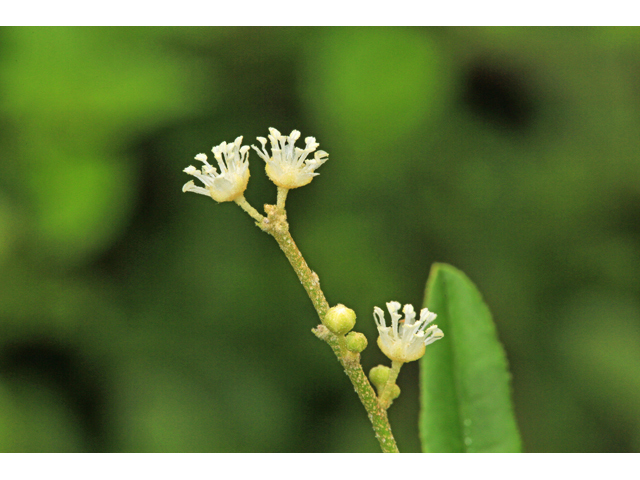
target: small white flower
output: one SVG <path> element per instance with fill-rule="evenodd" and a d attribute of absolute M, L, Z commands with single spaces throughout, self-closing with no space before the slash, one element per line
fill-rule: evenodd
<path fill-rule="evenodd" d="M 184 169 L 185 173 L 196 176 L 206 187 L 197 187 L 192 179 L 183 186 L 183 192 L 192 192 L 209 196 L 218 202 L 232 201 L 241 196 L 247 187 L 249 176 L 248 162 L 247 158 L 250 146 L 241 146 L 243 136 L 239 136 L 233 143 L 222 142 L 219 146 L 213 147 L 212 151 L 220 169 L 220 174 L 216 168 L 209 164 L 206 155 L 202 153 L 195 156 L 196 160 L 204 163 L 202 171 L 190 166 Z"/>
<path fill-rule="evenodd" d="M 419 359 L 424 355 L 426 346 L 440 339 L 445 335 L 436 325 L 426 326 L 438 316 L 425 308 L 421 310 L 419 319 L 416 323 L 416 314 L 412 305 L 408 304 L 404 306 L 403 311 L 405 318 L 401 320 L 402 316 L 398 312 L 401 306 L 399 302 L 392 301 L 386 304 L 391 317 L 391 327 L 386 326 L 383 310 L 378 307 L 374 307 L 374 317 L 379 333 L 378 344 L 383 353 L 392 360 L 405 363 Z"/>
<path fill-rule="evenodd" d="M 270 128 L 268 137 L 271 143 L 271 156 L 266 149 L 267 138 L 257 137 L 262 146 L 261 150 L 252 145 L 258 154 L 266 163 L 266 172 L 269 177 L 277 186 L 288 189 L 298 188 L 311 182 L 314 176 L 319 175 L 314 171 L 328 160 L 328 154 L 323 151 L 315 151 L 319 145 L 313 137 L 306 137 L 305 142 L 305 149 L 300 149 L 294 145 L 301 133 L 294 129 L 289 136 L 284 136 L 274 128 Z M 315 152 L 313 159 L 307 159 L 308 154 Z"/>

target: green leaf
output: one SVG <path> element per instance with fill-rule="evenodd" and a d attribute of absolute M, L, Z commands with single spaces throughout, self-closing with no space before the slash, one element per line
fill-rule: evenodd
<path fill-rule="evenodd" d="M 510 397 L 510 377 L 505 353 L 498 339 L 495 327 L 489 310 L 476 287 L 463 272 L 447 264 L 433 264 L 427 284 L 424 306 L 438 315 L 436 322 L 445 335 L 443 339 L 427 347 L 427 352 L 421 360 L 421 397 L 420 432 L 423 452 L 521 452 L 521 443 Z"/>

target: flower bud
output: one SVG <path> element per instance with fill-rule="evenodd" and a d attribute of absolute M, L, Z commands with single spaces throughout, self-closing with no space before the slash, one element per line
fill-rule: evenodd
<path fill-rule="evenodd" d="M 367 339 L 363 333 L 357 332 L 349 332 L 346 336 L 346 346 L 348 350 L 354 353 L 359 353 L 363 351 L 367 347 L 368 343 Z"/>
<path fill-rule="evenodd" d="M 323 324 L 336 335 L 343 335 L 350 331 L 355 326 L 356 318 L 355 312 L 341 304 L 339 304 L 331 308 L 330 308 L 324 319 Z"/>
<path fill-rule="evenodd" d="M 370 379 L 373 384 L 379 392 L 383 389 L 386 384 L 388 380 L 391 368 L 383 365 L 379 365 L 372 368 L 369 374 Z"/>
<path fill-rule="evenodd" d="M 400 388 L 397 384 L 393 384 L 393 385 L 389 387 L 389 399 L 392 400 L 398 398 L 401 392 Z"/>

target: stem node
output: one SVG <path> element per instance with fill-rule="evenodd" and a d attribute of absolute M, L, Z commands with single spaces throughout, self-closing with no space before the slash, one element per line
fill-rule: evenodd
<path fill-rule="evenodd" d="M 384 453 L 397 453 L 398 449 L 389 424 L 386 410 L 381 404 L 364 372 L 360 363 L 360 355 L 349 351 L 346 347 L 346 341 L 344 335 L 337 336 L 321 324 L 311 331 L 320 339 L 324 341 L 330 346 L 353 385 L 361 402 L 365 408 L 381 448 Z M 329 310 L 329 305 L 321 289 L 318 275 L 310 269 L 290 234 L 284 206 L 286 191 L 281 194 L 279 190 L 279 200 L 278 205 L 265 205 L 266 218 L 262 218 L 259 225 L 261 229 L 273 236 L 289 261 L 312 302 L 321 322 Z"/>

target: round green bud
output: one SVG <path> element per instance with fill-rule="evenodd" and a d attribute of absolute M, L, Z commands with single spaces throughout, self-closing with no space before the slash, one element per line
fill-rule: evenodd
<path fill-rule="evenodd" d="M 348 350 L 354 353 L 359 353 L 363 351 L 367 347 L 368 343 L 367 339 L 363 333 L 357 332 L 349 332 L 346 336 L 346 346 Z"/>
<path fill-rule="evenodd" d="M 398 385 L 394 384 L 390 387 L 389 392 L 389 396 L 390 400 L 393 400 L 399 397 L 401 391 Z"/>
<path fill-rule="evenodd" d="M 323 324 L 336 335 L 343 335 L 350 331 L 355 326 L 356 318 L 355 312 L 341 304 L 339 304 L 331 308 L 330 308 L 324 319 Z"/>
<path fill-rule="evenodd" d="M 391 369 L 388 367 L 383 365 L 379 365 L 372 368 L 369 374 L 370 380 L 379 391 L 385 386 L 388 380 L 390 371 Z"/>

